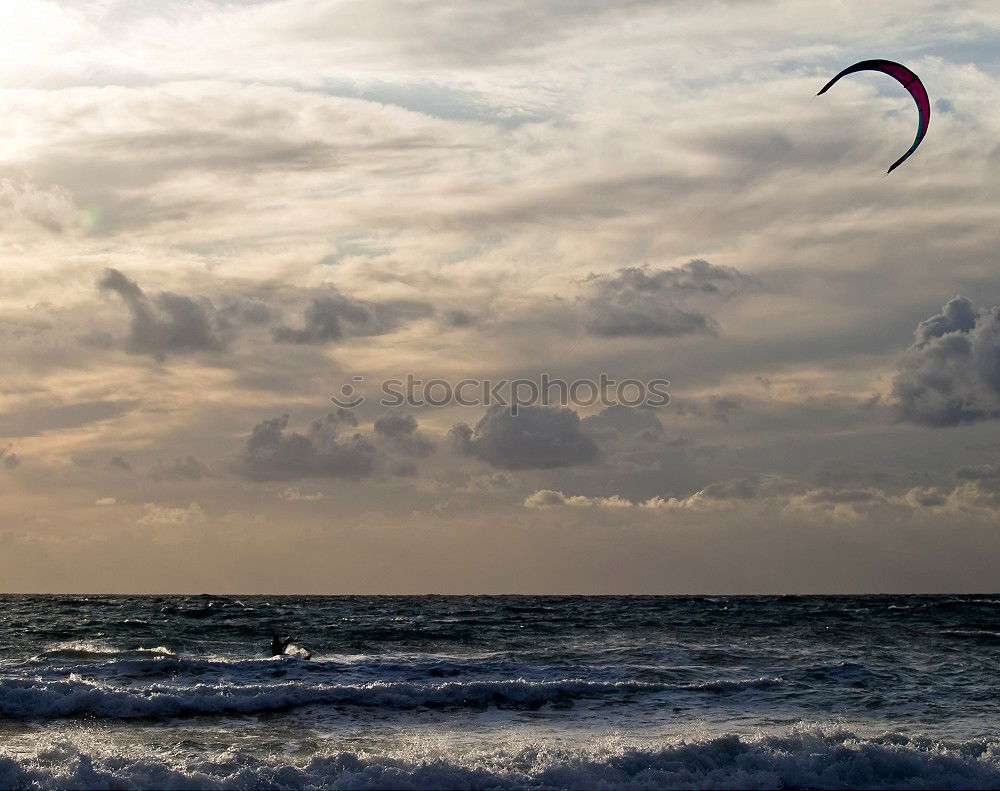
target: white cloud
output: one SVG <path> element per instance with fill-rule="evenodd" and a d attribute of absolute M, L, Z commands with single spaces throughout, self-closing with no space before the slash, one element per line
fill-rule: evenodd
<path fill-rule="evenodd" d="M 145 525 L 168 525 L 177 526 L 203 522 L 205 518 L 205 514 L 201 506 L 197 503 L 192 503 L 185 507 L 175 507 L 154 503 L 144 503 L 145 514 L 139 518 L 138 524 Z"/>
<path fill-rule="evenodd" d="M 321 492 L 302 492 L 298 486 L 288 487 L 279 492 L 279 498 L 290 501 L 313 501 L 325 499 L 326 495 Z"/>
<path fill-rule="evenodd" d="M 790 479 L 771 477 L 758 481 L 743 479 L 716 483 L 685 497 L 655 497 L 639 502 L 630 501 L 618 495 L 607 497 L 590 497 L 543 489 L 528 496 L 523 502 L 524 507 L 537 509 L 566 507 L 577 508 L 621 508 L 652 512 L 667 512 L 715 515 L 738 520 L 784 517 L 859 522 L 881 517 L 896 521 L 918 515 L 974 516 L 991 521 L 1000 521 L 1000 493 L 978 481 L 964 483 L 950 489 L 939 487 L 916 487 L 896 492 L 875 488 L 838 488 L 816 487 Z"/>
<path fill-rule="evenodd" d="M 530 508 L 544 508 L 564 506 L 575 507 L 625 508 L 635 507 L 633 503 L 617 495 L 606 497 L 566 496 L 562 492 L 550 490 L 538 490 L 524 499 L 523 506 Z"/>

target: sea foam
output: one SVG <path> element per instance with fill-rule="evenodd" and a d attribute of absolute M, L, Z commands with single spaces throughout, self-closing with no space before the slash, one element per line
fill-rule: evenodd
<path fill-rule="evenodd" d="M 789 733 L 749 739 L 732 735 L 650 749 L 622 748 L 576 751 L 525 745 L 513 753 L 497 750 L 459 757 L 427 759 L 371 756 L 346 752 L 316 756 L 300 763 L 271 762 L 241 752 L 228 752 L 214 759 L 181 763 L 151 756 L 136 758 L 82 751 L 64 739 L 32 756 L 6 757 L 0 751 L 0 788 L 116 789 L 171 788 L 196 789 L 428 789 L 451 788 L 484 789 L 572 789 L 753 788 L 820 788 L 951 789 L 1000 787 L 1000 744 L 971 742 L 947 745 L 913 740 L 892 733 L 866 740 L 848 731 L 795 730 Z"/>

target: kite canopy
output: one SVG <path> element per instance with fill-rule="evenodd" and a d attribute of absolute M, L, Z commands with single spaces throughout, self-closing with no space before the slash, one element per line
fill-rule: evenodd
<path fill-rule="evenodd" d="M 844 76 L 857 72 L 870 70 L 884 73 L 893 77 L 903 85 L 911 95 L 916 103 L 919 114 L 918 130 L 913 145 L 888 169 L 889 173 L 905 161 L 917 148 L 927 132 L 930 116 L 930 105 L 927 93 L 922 83 L 916 74 L 901 64 L 887 60 L 874 59 L 858 62 L 846 68 L 827 83 L 817 95 L 822 95 Z"/>

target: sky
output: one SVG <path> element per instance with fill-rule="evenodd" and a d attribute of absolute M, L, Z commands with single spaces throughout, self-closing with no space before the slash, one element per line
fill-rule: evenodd
<path fill-rule="evenodd" d="M 455 593 L 801 593 L 992 591 L 1000 589 L 1000 12 L 994 2 L 808 2 L 340 0 L 25 0 L 0 7 L 0 591 L 18 592 Z M 561 379 L 669 380 L 669 404 L 658 406 L 575 404 L 394 406 L 378 403 L 386 380 L 499 381 Z M 917 114 L 910 96 L 887 75 L 852 74 L 820 98 L 815 93 L 844 66 L 869 57 L 901 61 L 920 75 L 933 103 L 930 130 L 916 154 L 888 177 L 884 171 L 913 141 Z M 365 403 L 338 408 L 344 384 Z"/>

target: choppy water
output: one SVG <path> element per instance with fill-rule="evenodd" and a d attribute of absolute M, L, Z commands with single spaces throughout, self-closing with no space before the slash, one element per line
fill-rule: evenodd
<path fill-rule="evenodd" d="M 1000 787 L 997 691 L 1000 674 L 1000 596 L 768 597 L 132 597 L 0 596 L 0 788 L 331 788 Z M 266 656 L 271 633 L 291 634 L 314 653 L 311 661 Z"/>

